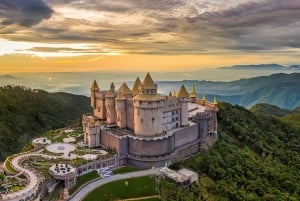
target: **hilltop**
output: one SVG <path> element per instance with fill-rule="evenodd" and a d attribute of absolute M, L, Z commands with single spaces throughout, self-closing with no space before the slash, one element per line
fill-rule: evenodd
<path fill-rule="evenodd" d="M 169 182 L 162 182 L 161 188 L 162 200 L 217 200 L 228 201 L 232 200 L 239 201 L 262 200 L 289 200 L 296 201 L 300 199 L 300 143 L 300 133 L 292 126 L 286 124 L 279 119 L 274 117 L 261 114 L 254 113 L 239 106 L 233 106 L 227 103 L 218 103 L 220 110 L 218 114 L 218 128 L 219 138 L 213 148 L 205 152 L 200 153 L 195 156 L 180 163 L 174 164 L 172 168 L 188 167 L 198 172 L 199 176 L 199 186 L 194 185 L 187 189 L 183 189 Z"/>
<path fill-rule="evenodd" d="M 29 88 L 17 86 L 16 87 L 6 86 L 0 88 L 0 161 L 4 160 L 9 155 L 15 153 L 20 152 L 23 146 L 33 138 L 48 130 L 63 127 L 78 121 L 83 113 L 89 112 L 90 110 L 88 97 L 64 93 L 51 93 L 41 90 L 33 90 Z"/>

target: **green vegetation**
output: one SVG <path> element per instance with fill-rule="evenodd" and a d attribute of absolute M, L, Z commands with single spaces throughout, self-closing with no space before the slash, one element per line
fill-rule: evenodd
<path fill-rule="evenodd" d="M 60 128 L 75 122 L 77 123 L 82 114 L 90 111 L 89 102 L 88 97 L 63 93 L 50 93 L 40 90 L 25 90 L 21 87 L 15 87 L 7 86 L 5 87 L 0 87 L 0 161 L 2 161 L 9 155 L 20 152 L 22 148 L 25 144 L 30 143 L 33 138 L 48 130 L 53 129 Z"/>
<path fill-rule="evenodd" d="M 119 174 L 132 172 L 137 171 L 137 168 L 136 168 L 129 166 L 123 166 L 125 167 L 121 167 L 117 169 L 113 170 L 112 169 L 113 174 Z"/>
<path fill-rule="evenodd" d="M 251 111 L 257 114 L 271 115 L 272 116 L 281 118 L 282 121 L 294 127 L 299 130 L 300 130 L 300 107 L 296 108 L 292 110 L 288 110 L 280 108 L 279 107 L 267 104 L 263 103 L 265 104 L 258 104 L 254 106 L 250 109 Z"/>
<path fill-rule="evenodd" d="M 172 168 L 178 168 L 182 166 L 190 168 L 198 172 L 199 176 L 199 186 L 194 185 L 186 189 L 182 189 L 174 184 L 167 181 L 162 181 L 160 186 L 162 200 L 170 201 L 175 200 L 199 200 L 246 201 L 263 200 L 267 201 L 288 200 L 293 201 L 300 200 L 300 133 L 276 118 L 259 114 L 254 114 L 240 106 L 232 106 L 226 103 L 221 103 L 218 105 L 220 109 L 218 116 L 219 130 L 219 138 L 213 148 L 205 152 L 203 152 L 180 163 L 174 164 Z"/>
<path fill-rule="evenodd" d="M 160 201 L 160 199 L 158 198 L 148 198 L 142 199 L 142 198 L 137 200 L 135 199 L 131 201 Z M 127 200 L 130 201 L 132 200 Z"/>
<path fill-rule="evenodd" d="M 289 114 L 290 112 L 290 110 L 280 108 L 276 106 L 264 103 L 260 103 L 255 105 L 250 109 L 251 112 L 258 113 L 262 114 L 269 115 L 277 117 L 283 117 Z"/>
<path fill-rule="evenodd" d="M 132 179 L 121 180 L 109 183 L 99 187 L 93 190 L 88 196 L 84 198 L 84 201 L 99 201 L 97 200 L 106 201 L 117 200 L 129 198 L 136 198 L 140 197 L 156 195 L 157 194 L 155 184 L 155 178 L 146 176 L 145 177 L 131 178 Z"/>
<path fill-rule="evenodd" d="M 98 175 L 97 171 L 92 171 L 84 175 L 78 177 L 77 180 L 76 185 L 72 188 L 69 190 L 70 195 L 72 194 L 80 187 L 84 184 L 88 182 L 89 181 L 90 181 L 99 177 L 99 173 Z"/>

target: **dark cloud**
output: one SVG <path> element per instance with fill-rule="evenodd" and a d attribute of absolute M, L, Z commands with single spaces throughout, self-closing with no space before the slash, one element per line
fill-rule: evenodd
<path fill-rule="evenodd" d="M 15 23 L 25 27 L 30 27 L 39 23 L 43 20 L 46 19 L 50 18 L 53 11 L 41 0 L 1 0 L 0 3 L 0 16 L 1 24 L 4 25 L 10 25 Z"/>
<path fill-rule="evenodd" d="M 41 0 L 0 0 L 0 18 L 6 27 L 0 33 L 11 33 L 12 29 L 6 28 L 18 24 L 26 27 L 35 25 L 54 14 L 56 17 L 30 28 L 29 34 L 20 35 L 6 34 L 6 38 L 12 40 L 21 40 L 45 42 L 88 43 L 138 54 L 202 54 L 220 52 L 248 52 L 279 51 L 283 49 L 299 48 L 300 34 L 300 0 L 257 0 L 253 2 L 229 6 L 224 4 L 215 4 L 222 1 L 215 1 L 193 0 L 189 1 L 175 0 L 124 0 L 120 1 L 104 0 L 99 1 L 93 0 L 46 0 L 47 4 L 51 5 L 54 12 Z M 93 12 L 95 19 L 73 17 L 74 13 L 64 18 L 63 9 L 73 13 L 82 8 L 81 12 Z M 62 10 L 54 10 L 63 6 Z M 84 26 L 82 29 L 76 27 Z"/>

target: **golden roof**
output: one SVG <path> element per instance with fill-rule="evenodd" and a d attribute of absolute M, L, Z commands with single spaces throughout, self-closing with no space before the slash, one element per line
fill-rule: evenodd
<path fill-rule="evenodd" d="M 148 88 L 152 87 L 155 87 L 155 84 L 149 72 L 148 72 L 145 77 L 143 83 L 143 87 L 148 87 L 146 88 L 150 87 Z"/>
<path fill-rule="evenodd" d="M 218 104 L 216 97 L 214 97 L 214 99 L 213 104 L 216 105 Z"/>
<path fill-rule="evenodd" d="M 206 100 L 206 97 L 204 93 L 202 96 L 202 100 Z"/>
<path fill-rule="evenodd" d="M 140 77 L 137 77 L 135 82 L 134 83 L 133 88 L 132 86 L 132 91 L 134 96 L 138 94 L 139 94 L 139 88 L 141 84 L 141 82 L 139 78 Z"/>
<path fill-rule="evenodd" d="M 118 93 L 121 93 L 123 95 L 131 95 L 132 93 L 132 92 L 129 88 L 125 82 L 120 86 L 119 90 L 118 88 Z"/>
<path fill-rule="evenodd" d="M 178 92 L 177 93 L 177 97 L 183 98 L 188 97 L 189 97 L 189 94 L 184 86 L 185 85 L 181 85 L 181 86 Z"/>
<path fill-rule="evenodd" d="M 194 84 L 192 84 L 192 88 L 190 96 L 190 98 L 196 98 L 197 97 Z"/>
<path fill-rule="evenodd" d="M 97 83 L 95 79 L 91 87 L 91 90 L 99 90 L 98 84 Z"/>

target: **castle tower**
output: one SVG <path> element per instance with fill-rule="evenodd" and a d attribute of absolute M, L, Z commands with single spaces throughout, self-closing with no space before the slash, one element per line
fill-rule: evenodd
<path fill-rule="evenodd" d="M 142 83 L 141 82 L 139 78 L 140 77 L 137 77 L 135 83 L 134 81 L 134 86 L 133 84 L 132 90 L 133 96 L 135 96 L 139 94 L 140 87 Z"/>
<path fill-rule="evenodd" d="M 127 126 L 127 114 L 126 116 L 127 110 L 127 99 L 132 97 L 132 93 L 126 83 L 123 83 L 119 89 L 118 90 L 118 94 L 115 100 L 116 106 L 116 115 L 117 115 L 116 119 L 117 125 L 121 128 L 126 128 Z"/>
<path fill-rule="evenodd" d="M 115 124 L 116 122 L 116 118 L 115 101 L 115 88 L 114 83 L 111 83 L 110 88 L 107 93 L 105 97 L 105 105 L 107 113 L 106 116 L 106 120 L 108 124 Z"/>
<path fill-rule="evenodd" d="M 105 119 L 106 117 L 106 109 L 104 104 L 105 100 L 103 95 L 100 90 L 96 81 L 94 80 L 93 84 L 92 85 L 90 91 L 91 89 L 91 107 L 93 108 L 93 112 L 94 116 L 95 116 L 101 119 Z"/>
<path fill-rule="evenodd" d="M 190 101 L 193 103 L 195 103 L 197 97 L 194 84 L 192 84 L 192 89 L 190 95 Z"/>
<path fill-rule="evenodd" d="M 151 137 L 159 135 L 163 133 L 163 97 L 157 94 L 157 86 L 154 82 L 150 74 L 148 72 L 146 76 L 140 87 L 139 95 L 134 96 L 133 100 L 134 112 L 134 133 L 138 136 Z"/>
<path fill-rule="evenodd" d="M 94 110 L 96 107 L 96 94 L 99 93 L 99 89 L 100 90 L 96 81 L 97 80 L 94 80 L 90 89 L 91 93 L 91 108 L 92 106 Z"/>
<path fill-rule="evenodd" d="M 182 105 L 181 106 L 181 126 L 187 126 L 188 124 L 188 108 L 189 94 L 184 86 L 185 85 L 182 85 L 177 93 L 177 98 L 179 98 L 179 102 L 180 101 Z"/>

